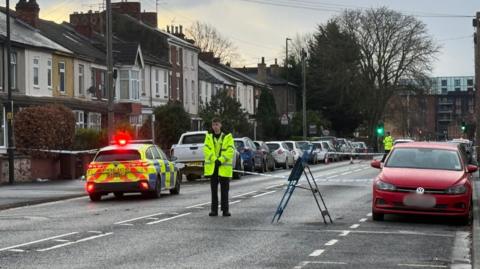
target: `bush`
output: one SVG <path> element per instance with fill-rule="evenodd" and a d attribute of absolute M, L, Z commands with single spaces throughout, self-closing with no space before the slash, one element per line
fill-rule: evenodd
<path fill-rule="evenodd" d="M 44 106 L 38 106 L 26 108 L 16 114 L 14 120 L 14 135 L 16 147 L 20 149 L 46 149 L 67 150 L 72 148 L 75 134 L 75 117 L 73 112 L 65 106 L 59 105 L 48 105 Z M 37 157 L 43 157 L 50 154 L 39 151 L 26 151 Z"/>
<path fill-rule="evenodd" d="M 171 145 L 177 143 L 180 137 L 184 132 L 189 131 L 191 126 L 189 114 L 185 111 L 183 105 L 179 102 L 170 102 L 166 105 L 155 108 L 154 112 L 156 121 L 155 122 L 155 139 L 156 143 L 160 145 L 162 149 L 169 149 Z"/>
<path fill-rule="evenodd" d="M 104 129 L 100 130 L 90 129 L 78 129 L 75 134 L 74 144 L 73 149 L 76 150 L 84 150 L 97 149 L 108 145 L 108 140 L 107 131 Z"/>

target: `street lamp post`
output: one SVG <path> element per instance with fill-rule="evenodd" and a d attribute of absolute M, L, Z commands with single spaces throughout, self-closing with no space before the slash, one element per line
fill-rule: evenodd
<path fill-rule="evenodd" d="M 288 121 L 289 123 L 289 116 L 288 118 L 289 108 L 289 84 L 288 80 L 289 75 L 288 66 L 288 41 L 291 41 L 291 39 L 287 37 L 286 40 L 286 50 L 285 69 L 286 87 L 286 113 Z"/>
<path fill-rule="evenodd" d="M 110 142 L 113 138 L 114 130 L 114 117 L 113 100 L 114 96 L 113 89 L 114 89 L 113 84 L 113 66 L 112 43 L 112 19 L 111 4 L 111 0 L 106 0 L 106 51 L 107 73 L 107 78 L 106 85 L 108 96 L 108 138 Z"/>
<path fill-rule="evenodd" d="M 303 89 L 302 94 L 302 100 L 303 128 L 303 140 L 307 140 L 307 128 L 306 109 L 306 53 L 304 49 L 302 49 L 302 85 Z"/>

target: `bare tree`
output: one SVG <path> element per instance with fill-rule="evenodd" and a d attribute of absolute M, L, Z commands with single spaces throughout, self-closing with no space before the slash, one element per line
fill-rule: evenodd
<path fill-rule="evenodd" d="M 215 57 L 218 57 L 222 63 L 230 63 L 238 57 L 237 49 L 234 45 L 229 39 L 225 37 L 213 26 L 209 24 L 198 21 L 195 21 L 187 30 L 186 28 L 186 33 L 188 37 L 194 40 L 196 45 L 200 48 L 202 52 L 213 52 Z"/>
<path fill-rule="evenodd" d="M 412 16 L 407 15 L 385 8 L 364 10 L 347 10 L 340 17 L 340 22 L 345 29 L 354 36 L 360 47 L 362 56 L 360 65 L 368 95 L 366 99 L 365 110 L 367 117 L 367 126 L 372 134 L 375 125 L 382 117 L 389 99 L 401 88 L 405 81 L 424 79 L 431 71 L 431 65 L 439 48 L 428 33 L 426 25 Z"/>

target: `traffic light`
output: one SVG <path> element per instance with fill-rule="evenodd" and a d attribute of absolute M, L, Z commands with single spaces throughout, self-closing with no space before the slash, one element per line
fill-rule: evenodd
<path fill-rule="evenodd" d="M 383 123 L 379 123 L 376 128 L 376 132 L 377 136 L 383 136 L 384 134 L 384 125 Z"/>
<path fill-rule="evenodd" d="M 467 128 L 466 124 L 463 120 L 461 123 L 461 129 L 462 133 L 465 133 Z"/>

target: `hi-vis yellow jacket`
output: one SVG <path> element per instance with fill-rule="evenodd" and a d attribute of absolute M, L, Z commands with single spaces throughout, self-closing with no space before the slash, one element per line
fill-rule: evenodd
<path fill-rule="evenodd" d="M 384 145 L 384 149 L 387 150 L 391 150 L 393 146 L 393 140 L 392 136 L 386 136 L 383 141 Z"/>
<path fill-rule="evenodd" d="M 222 133 L 219 138 L 215 138 L 213 134 L 209 132 L 205 137 L 204 148 L 204 156 L 205 160 L 204 167 L 204 175 L 209 176 L 213 175 L 215 167 L 215 161 L 218 160 L 221 162 L 221 166 L 219 167 L 218 174 L 221 177 L 231 178 L 233 174 L 232 162 L 235 152 L 234 142 L 233 137 L 230 133 L 226 134 Z"/>

